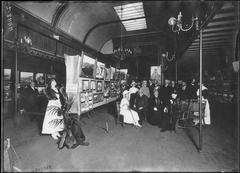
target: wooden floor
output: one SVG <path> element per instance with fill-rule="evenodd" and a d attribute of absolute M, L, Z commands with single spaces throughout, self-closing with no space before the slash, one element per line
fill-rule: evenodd
<path fill-rule="evenodd" d="M 49 136 L 39 136 L 37 125 L 33 122 L 29 121 L 28 117 L 20 117 L 14 121 L 9 119 L 4 121 L 4 136 L 10 138 L 15 149 L 20 158 L 14 164 L 23 171 L 212 171 L 230 171 L 238 168 L 237 145 L 237 136 L 236 117 L 234 117 L 234 109 L 233 105 L 222 104 L 218 103 L 211 103 L 212 125 L 208 126 L 203 129 L 203 150 L 199 153 L 195 145 L 198 141 L 198 132 L 194 129 L 185 130 L 181 129 L 177 129 L 177 133 L 166 132 L 162 133 L 158 127 L 152 126 L 145 121 L 142 128 L 136 128 L 128 125 L 123 128 L 120 125 L 116 126 L 113 116 L 108 113 L 106 105 L 97 109 L 96 114 L 88 118 L 83 118 L 82 127 L 90 146 L 80 146 L 73 150 L 69 150 L 65 148 L 58 151 L 56 142 Z M 102 128 L 106 127 L 106 122 L 108 122 L 109 134 Z"/>

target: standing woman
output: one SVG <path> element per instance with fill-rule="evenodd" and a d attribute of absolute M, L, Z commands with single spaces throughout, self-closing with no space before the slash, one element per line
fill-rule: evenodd
<path fill-rule="evenodd" d="M 48 99 L 48 103 L 45 114 L 44 121 L 43 120 L 42 134 L 51 134 L 51 135 L 56 141 L 60 136 L 59 132 L 64 130 L 64 120 L 62 115 L 60 114 L 59 113 L 61 109 L 62 105 L 60 97 L 60 95 L 62 99 L 61 93 L 59 91 L 56 87 L 57 83 L 55 79 L 51 79 L 51 80 L 46 90 L 46 95 Z"/>

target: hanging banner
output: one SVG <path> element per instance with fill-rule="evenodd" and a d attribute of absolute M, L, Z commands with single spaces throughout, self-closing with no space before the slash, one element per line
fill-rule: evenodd
<path fill-rule="evenodd" d="M 70 110 L 71 113 L 76 113 L 79 115 L 80 115 L 80 111 L 79 92 L 79 79 L 81 64 L 82 57 L 78 55 L 72 56 L 71 56 L 64 54 L 66 69 L 66 93 L 67 93 L 69 98 L 73 99 L 74 101 Z"/>

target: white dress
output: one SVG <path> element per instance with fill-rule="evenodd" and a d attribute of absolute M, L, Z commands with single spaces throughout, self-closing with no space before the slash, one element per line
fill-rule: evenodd
<path fill-rule="evenodd" d="M 129 101 L 125 98 L 124 97 L 121 101 L 120 106 L 120 114 L 123 115 L 124 119 L 124 123 L 132 124 L 136 125 L 140 124 L 137 122 L 139 121 L 139 117 L 137 112 L 129 108 Z"/>
<path fill-rule="evenodd" d="M 202 101 L 205 101 L 206 105 L 205 106 L 204 116 L 205 114 L 204 119 L 205 124 L 210 125 L 211 123 L 210 108 L 209 102 L 208 99 L 204 99 L 202 96 Z M 199 88 L 197 91 L 197 96 L 199 96 Z M 206 89 L 207 89 L 204 85 L 203 90 Z"/>
<path fill-rule="evenodd" d="M 44 119 L 43 124 L 42 130 L 42 134 L 52 134 L 63 130 L 64 128 L 64 123 L 63 116 L 58 116 L 58 112 L 56 111 L 61 108 L 60 95 L 56 93 L 57 99 L 58 100 L 49 100 L 46 110 Z"/>

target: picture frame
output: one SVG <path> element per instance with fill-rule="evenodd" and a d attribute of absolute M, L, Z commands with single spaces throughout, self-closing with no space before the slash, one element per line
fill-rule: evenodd
<path fill-rule="evenodd" d="M 93 78 L 94 76 L 95 62 L 96 60 L 92 58 L 91 57 L 84 54 L 83 57 L 81 68 L 81 71 L 80 76 L 83 77 Z"/>
<path fill-rule="evenodd" d="M 88 91 L 89 89 L 89 80 L 82 80 L 82 90 L 84 91 Z"/>
<path fill-rule="evenodd" d="M 97 91 L 100 92 L 102 91 L 102 81 L 97 81 Z"/>
<path fill-rule="evenodd" d="M 23 84 L 29 84 L 32 80 L 33 82 L 34 73 L 32 72 L 27 72 L 21 71 L 20 74 L 20 83 Z"/>
<path fill-rule="evenodd" d="M 36 73 L 34 77 L 35 81 L 36 81 L 36 85 L 45 85 L 45 74 L 43 73 Z"/>
<path fill-rule="evenodd" d="M 96 90 L 96 81 L 95 80 L 91 80 L 90 89 L 91 90 L 93 91 Z"/>

